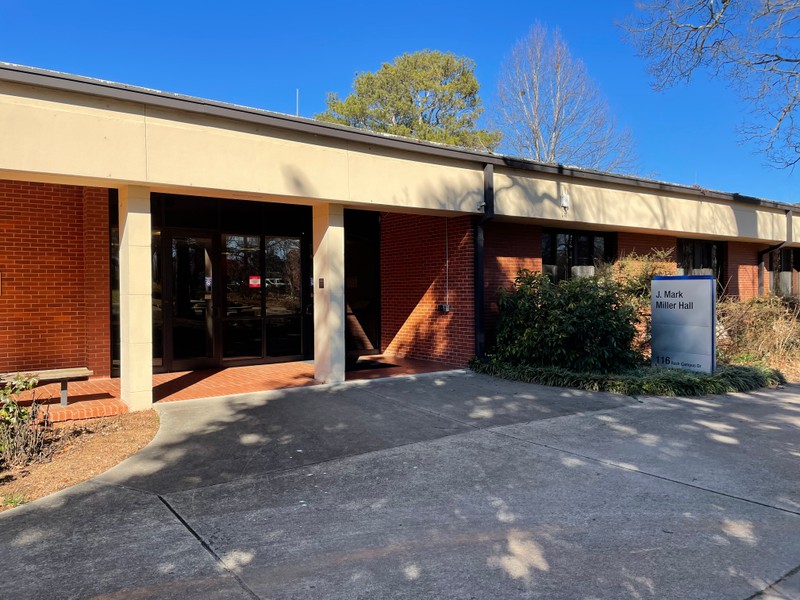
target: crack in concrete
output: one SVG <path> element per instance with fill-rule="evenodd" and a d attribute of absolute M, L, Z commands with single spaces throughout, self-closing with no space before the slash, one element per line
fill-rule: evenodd
<path fill-rule="evenodd" d="M 800 565 L 785 574 L 780 578 L 762 590 L 757 592 L 752 595 L 744 599 L 746 600 L 757 600 L 765 594 L 791 577 L 799 573 L 800 573 Z"/>
<path fill-rule="evenodd" d="M 156 496 L 181 524 L 201 545 L 204 550 L 206 550 L 219 565 L 226 572 L 234 579 L 245 593 L 253 600 L 262 600 L 243 580 L 237 573 L 229 568 L 222 559 L 194 528 L 189 524 L 165 498 L 158 494 Z"/>

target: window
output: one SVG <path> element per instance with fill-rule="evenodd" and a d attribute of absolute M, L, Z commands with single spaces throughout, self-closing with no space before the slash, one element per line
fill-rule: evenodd
<path fill-rule="evenodd" d="M 677 239 L 677 275 L 713 275 L 717 281 L 717 290 L 720 295 L 724 292 L 726 282 L 724 278 L 724 263 L 726 246 L 725 242 L 693 239 Z"/>
<path fill-rule="evenodd" d="M 677 252 L 678 274 L 683 275 L 713 275 L 719 280 L 723 274 L 724 242 L 689 239 L 679 239 L 677 245 Z"/>
<path fill-rule="evenodd" d="M 599 264 L 611 260 L 614 253 L 614 234 L 582 231 L 544 230 L 542 236 L 542 249 L 543 271 L 551 276 L 555 282 L 568 278 L 594 275 Z"/>
<path fill-rule="evenodd" d="M 783 248 L 770 254 L 770 269 L 772 273 L 771 281 L 773 292 L 777 295 L 787 297 L 796 295 L 794 271 L 800 269 L 800 251 L 795 249 L 787 248 Z"/>

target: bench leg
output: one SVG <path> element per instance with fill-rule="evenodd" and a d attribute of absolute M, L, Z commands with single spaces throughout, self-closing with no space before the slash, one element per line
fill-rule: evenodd
<path fill-rule="evenodd" d="M 68 384 L 67 380 L 62 380 L 60 390 L 60 406 L 67 406 L 68 392 Z"/>

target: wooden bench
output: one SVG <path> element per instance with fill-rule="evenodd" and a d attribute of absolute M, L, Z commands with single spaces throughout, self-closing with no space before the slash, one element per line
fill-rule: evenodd
<path fill-rule="evenodd" d="M 68 397 L 68 382 L 71 381 L 86 379 L 94 374 L 94 372 L 85 367 L 74 367 L 68 368 L 42 370 L 20 371 L 22 372 L 0 374 L 0 381 L 6 383 L 17 376 L 32 376 L 37 378 L 39 385 L 55 382 L 60 382 L 61 386 L 60 397 L 60 402 L 61 406 L 66 406 Z"/>

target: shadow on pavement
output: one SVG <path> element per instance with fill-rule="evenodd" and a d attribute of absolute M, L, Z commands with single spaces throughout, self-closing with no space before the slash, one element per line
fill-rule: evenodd
<path fill-rule="evenodd" d="M 231 398 L 175 403 L 159 407 L 163 427 L 149 448 L 97 479 L 0 516 L 0 545 L 4 550 L 4 596 L 32 598 L 535 598 L 745 598 L 767 587 L 800 564 L 800 520 L 798 476 L 800 404 L 795 390 L 695 399 L 636 399 L 506 382 L 472 374 L 439 374 L 408 378 L 288 390 Z"/>

